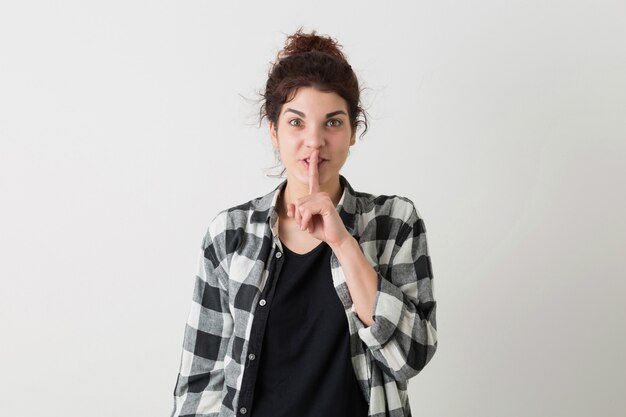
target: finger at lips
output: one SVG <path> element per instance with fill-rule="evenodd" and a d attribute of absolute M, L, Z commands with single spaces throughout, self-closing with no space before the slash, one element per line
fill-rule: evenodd
<path fill-rule="evenodd" d="M 319 181 L 318 162 L 319 150 L 314 150 L 311 155 L 309 161 L 309 168 L 308 172 L 309 176 L 309 194 L 315 193 L 319 191 Z"/>

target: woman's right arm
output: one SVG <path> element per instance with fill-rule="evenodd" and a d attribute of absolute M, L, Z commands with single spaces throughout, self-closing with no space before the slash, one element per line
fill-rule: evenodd
<path fill-rule="evenodd" d="M 217 417 L 222 403 L 222 391 L 224 383 L 224 359 L 229 340 L 233 332 L 233 320 L 228 307 L 228 277 L 224 252 L 217 249 L 211 236 L 211 225 L 202 242 L 191 305 L 184 333 L 183 348 L 177 380 L 174 392 L 174 408 L 171 417 L 188 416 Z"/>

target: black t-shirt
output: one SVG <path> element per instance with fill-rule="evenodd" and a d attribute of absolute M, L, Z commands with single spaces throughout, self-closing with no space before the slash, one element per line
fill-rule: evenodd
<path fill-rule="evenodd" d="M 251 417 L 335 417 L 367 417 L 368 405 L 358 384 L 351 361 L 348 323 L 343 307 L 334 288 L 330 268 L 331 247 L 323 242 L 306 254 L 296 254 L 283 244 L 284 254 L 283 265 L 277 281 L 259 360 L 259 368 L 255 386 Z"/>

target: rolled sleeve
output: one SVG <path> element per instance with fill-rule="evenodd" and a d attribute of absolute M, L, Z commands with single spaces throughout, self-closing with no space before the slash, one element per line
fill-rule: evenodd
<path fill-rule="evenodd" d="M 400 248 L 391 256 L 385 276 L 378 271 L 378 288 L 373 307 L 373 323 L 368 327 L 359 319 L 353 306 L 352 312 L 361 340 L 366 344 L 377 363 L 387 374 L 398 380 L 406 380 L 418 374 L 430 360 L 437 349 L 436 312 L 436 302 L 433 294 L 431 262 L 427 247 L 425 226 L 413 205 L 411 214 L 405 225 L 411 225 L 405 232 L 399 232 L 402 236 L 393 237 Z"/>

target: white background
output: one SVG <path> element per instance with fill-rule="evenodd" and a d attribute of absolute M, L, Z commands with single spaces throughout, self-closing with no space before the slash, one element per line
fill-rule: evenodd
<path fill-rule="evenodd" d="M 0 391 L 2 415 L 57 416 L 169 416 L 185 324 L 191 297 L 198 249 L 209 220 L 220 210 L 270 192 L 280 181 L 263 175 L 275 163 L 266 123 L 258 128 L 258 93 L 264 86 L 269 66 L 288 35 L 302 25 L 337 38 L 366 89 L 362 98 L 370 116 L 370 130 L 354 147 L 342 172 L 355 189 L 372 193 L 405 195 L 413 200 L 426 223 L 438 310 L 439 349 L 431 362 L 409 384 L 413 415 L 436 417 L 623 416 L 626 412 L 626 269 L 624 265 L 626 242 L 626 6 L 623 1 L 331 2 L 220 2 L 216 1 L 3 2 L 0 8 L 0 332 Z"/>

